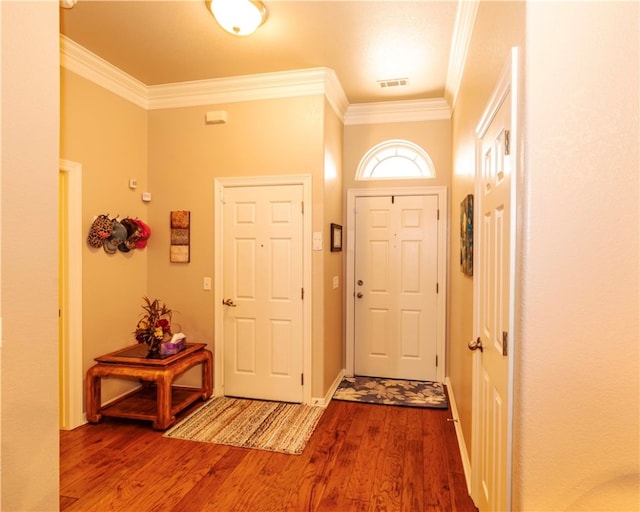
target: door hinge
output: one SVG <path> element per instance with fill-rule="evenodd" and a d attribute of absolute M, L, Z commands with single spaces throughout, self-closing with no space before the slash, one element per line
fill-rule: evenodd
<path fill-rule="evenodd" d="M 502 333 L 502 355 L 507 357 L 508 353 L 508 332 L 504 331 Z"/>
<path fill-rule="evenodd" d="M 438 355 L 436 355 L 435 358 L 435 366 L 438 367 Z"/>
<path fill-rule="evenodd" d="M 304 297 L 304 288 L 301 288 L 301 298 L 303 301 Z"/>
<path fill-rule="evenodd" d="M 304 214 L 304 201 L 302 201 L 301 204 L 301 213 Z"/>
<path fill-rule="evenodd" d="M 441 219 L 440 218 L 440 212 L 438 208 L 437 210 L 437 220 Z"/>
<path fill-rule="evenodd" d="M 391 203 L 394 204 L 395 200 L 395 198 L 392 194 L 391 199 Z"/>
<path fill-rule="evenodd" d="M 436 294 L 440 293 L 439 292 L 439 283 L 436 283 Z"/>
<path fill-rule="evenodd" d="M 304 375 L 305 374 L 301 373 L 301 384 L 303 387 L 304 383 Z"/>
<path fill-rule="evenodd" d="M 505 156 L 511 155 L 510 154 L 510 132 L 509 130 L 505 130 L 504 137 L 504 152 Z"/>

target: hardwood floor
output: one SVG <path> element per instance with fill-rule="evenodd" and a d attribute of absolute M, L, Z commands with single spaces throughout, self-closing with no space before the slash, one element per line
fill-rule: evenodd
<path fill-rule="evenodd" d="M 303 454 L 299 456 L 165 438 L 147 422 L 107 419 L 96 425 L 85 425 L 72 431 L 61 431 L 60 470 L 60 509 L 66 512 L 110 511 L 127 512 L 160 511 L 164 512 L 233 511 L 265 512 L 270 511 L 362 511 L 477 511 L 468 495 L 453 423 L 448 420 L 451 411 L 362 404 L 334 400 L 328 406 Z"/>

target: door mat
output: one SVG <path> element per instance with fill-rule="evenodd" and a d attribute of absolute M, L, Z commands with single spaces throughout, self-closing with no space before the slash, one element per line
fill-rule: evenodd
<path fill-rule="evenodd" d="M 225 397 L 215 397 L 179 423 L 165 432 L 165 437 L 265 450 L 297 455 L 302 453 L 325 409 L 317 406 Z"/>
<path fill-rule="evenodd" d="M 344 378 L 334 394 L 333 399 L 378 404 L 417 407 L 447 409 L 448 403 L 443 384 L 437 382 L 404 380 L 357 376 Z"/>

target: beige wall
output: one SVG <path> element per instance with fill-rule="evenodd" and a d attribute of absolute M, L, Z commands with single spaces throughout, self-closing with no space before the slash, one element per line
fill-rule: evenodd
<path fill-rule="evenodd" d="M 323 142 L 327 133 L 334 134 L 335 128 L 325 129 L 325 103 L 324 96 L 303 97 L 153 111 L 149 113 L 149 177 L 153 200 L 150 207 L 150 219 L 154 232 L 154 250 L 149 246 L 149 294 L 163 299 L 177 312 L 175 319 L 190 338 L 208 343 L 213 347 L 214 319 L 213 292 L 202 291 L 203 276 L 212 276 L 215 286 L 214 263 L 214 179 L 224 177 L 307 174 L 312 176 L 313 198 L 312 231 L 324 231 L 326 212 L 333 212 L 331 197 L 336 194 L 340 197 L 340 189 L 324 178 L 325 150 Z M 323 276 L 326 265 L 325 253 L 313 251 L 313 270 L 312 397 L 320 398 L 327 392 L 326 374 L 335 363 L 334 349 L 325 345 L 325 289 Z M 187 264 L 170 263 L 168 254 L 169 240 L 168 212 L 181 209 L 191 211 L 191 262 Z M 210 110 L 226 110 L 229 120 L 223 125 L 205 125 L 205 113 Z M 335 152 L 333 139 L 327 145 L 330 152 Z"/>
<path fill-rule="evenodd" d="M 638 5 L 629 3 L 522 3 L 481 2 L 463 80 L 453 117 L 452 219 L 462 198 L 473 191 L 474 131 L 511 46 L 523 48 L 525 109 L 524 220 L 519 230 L 523 240 L 520 256 L 516 373 L 514 453 L 514 510 L 636 510 L 638 502 L 638 128 Z M 472 335 L 472 281 L 457 272 L 458 238 L 451 237 L 450 375 L 469 454 L 471 450 L 471 358 L 466 346 Z"/>
<path fill-rule="evenodd" d="M 150 209 L 141 199 L 141 191 L 147 190 L 147 114 L 145 110 L 61 67 L 61 92 L 60 99 L 61 121 L 60 157 L 82 164 L 82 224 L 84 237 L 88 233 L 94 217 L 102 213 L 121 218 L 129 216 L 148 220 Z M 95 362 L 93 358 L 136 342 L 132 334 L 141 313 L 141 297 L 147 294 L 147 255 L 159 246 L 152 236 L 147 249 L 109 255 L 101 248 L 96 250 L 84 242 L 82 255 L 83 311 L 83 375 Z M 107 401 L 133 386 L 119 379 L 104 379 L 103 395 Z M 134 191 L 129 188 L 129 178 L 137 178 L 138 188 Z"/>
<path fill-rule="evenodd" d="M 58 284 L 57 280 L 58 212 L 59 55 L 58 50 L 58 2 L 4 2 L 0 4 L 1 60 L 1 197 L 1 314 L 2 318 L 0 436 L 1 510 L 6 511 L 46 511 L 58 509 L 58 336 Z"/>
<path fill-rule="evenodd" d="M 552 510 L 637 509 L 638 497 L 638 260 L 638 5 L 634 3 L 557 4 L 532 2 L 526 4 L 526 23 L 523 27 L 524 4 L 482 3 L 453 126 L 452 219 L 460 199 L 471 191 L 472 131 L 506 55 L 506 47 L 526 34 L 526 170 L 527 180 L 525 240 L 521 281 L 520 352 L 518 364 L 515 481 L 515 510 Z M 56 315 L 57 300 L 56 263 L 58 92 L 58 5 L 53 2 L 1 2 L 2 37 L 2 302 L 3 333 L 0 422 L 3 510 L 56 510 L 58 502 L 57 376 Z M 467 411 L 470 369 L 462 350 L 457 355 L 451 350 L 449 367 L 460 410 Z M 459 279 L 452 263 L 451 322 L 469 324 L 470 284 Z M 135 321 L 139 299 L 131 294 L 135 306 L 118 308 L 118 319 Z M 91 288 L 86 299 L 95 309 L 106 306 Z M 320 163 L 314 175 L 314 194 L 322 186 L 324 172 Z M 355 168 L 345 162 L 349 153 L 345 142 L 344 189 Z M 456 341 L 452 324 L 450 347 L 467 345 L 465 333 Z M 121 198 L 119 189 L 113 202 L 134 208 L 135 201 Z M 314 230 L 324 230 L 325 216 L 314 220 Z M 165 204 L 157 218 L 165 222 L 168 209 Z M 124 117 L 140 123 L 134 109 Z M 469 429 L 467 416 L 461 418 L 466 437 Z M 121 336 L 130 331 L 124 325 L 115 327 Z M 492 26 L 495 30 L 479 40 L 478 35 Z M 320 144 L 318 159 L 324 162 L 324 146 Z M 199 291 L 202 275 L 198 270 L 195 286 Z M 107 263 L 106 255 L 88 254 Z M 199 333 L 213 328 L 194 325 Z M 161 294 L 161 284 L 148 289 Z M 351 127 L 345 128 L 345 141 L 349 140 Z M 120 264 L 109 274 L 115 280 Z M 155 183 L 148 183 L 155 200 Z M 121 293 L 108 298 L 118 303 Z M 163 240 L 161 228 L 154 243 Z M 104 329 L 115 328 L 111 318 Z M 136 151 L 133 161 L 143 161 Z M 146 288 L 135 281 L 135 290 Z"/>
<path fill-rule="evenodd" d="M 450 262 L 450 286 L 449 315 L 448 374 L 454 394 L 468 454 L 471 456 L 472 384 L 472 354 L 466 346 L 473 338 L 473 278 L 465 276 L 460 270 L 459 258 L 460 250 L 459 224 L 460 204 L 466 195 L 474 193 L 475 163 L 475 131 L 507 59 L 511 46 L 523 45 L 525 13 L 525 2 L 482 2 L 479 8 L 458 98 L 452 117 L 452 162 Z"/>
<path fill-rule="evenodd" d="M 324 305 L 323 326 L 324 332 L 323 355 L 323 374 L 322 391 L 324 396 L 344 368 L 343 349 L 343 316 L 344 284 L 343 265 L 345 252 L 330 252 L 330 223 L 343 224 L 343 214 L 342 201 L 342 182 L 343 124 L 325 99 L 324 142 L 324 220 L 322 228 L 324 244 L 324 266 L 323 273 Z M 336 276 L 338 280 L 338 288 L 333 288 L 333 280 Z M 343 239 L 347 237 L 345 232 Z"/>
<path fill-rule="evenodd" d="M 62 157 L 83 164 L 83 228 L 87 233 L 94 216 L 103 213 L 138 216 L 149 223 L 153 232 L 146 249 L 112 255 L 85 246 L 83 255 L 84 357 L 83 372 L 92 364 L 94 357 L 134 342 L 132 332 L 139 315 L 142 295 L 157 297 L 174 309 L 174 327 L 188 334 L 189 339 L 206 342 L 213 348 L 214 332 L 213 292 L 202 290 L 203 276 L 213 277 L 215 290 L 214 259 L 214 179 L 218 177 L 310 174 L 313 181 L 313 231 L 325 229 L 325 201 L 329 202 L 327 211 L 341 219 L 341 210 L 336 211 L 330 197 L 342 198 L 338 180 L 325 179 L 323 139 L 328 138 L 326 153 L 337 159 L 336 141 L 342 139 L 332 111 L 327 115 L 323 96 L 245 102 L 221 105 L 171 109 L 148 112 L 62 68 Z M 326 288 L 322 279 L 325 262 L 336 262 L 340 257 L 314 253 L 313 338 L 313 370 L 312 397 L 323 397 L 328 388 L 327 375 L 340 372 L 333 367 L 341 364 L 341 353 L 333 341 L 325 346 L 324 324 Z M 171 210 L 191 210 L 191 261 L 187 264 L 169 263 L 169 214 Z M 112 379 L 103 384 L 103 400 L 109 400 L 132 386 L 128 382 Z M 204 115 L 210 110 L 227 110 L 227 125 L 206 125 Z M 328 301 L 333 319 L 341 309 L 341 301 Z M 141 191 L 152 192 L 152 201 L 148 204 L 141 201 Z M 138 188 L 132 192 L 128 187 L 129 178 L 137 178 Z M 197 372 L 191 372 L 184 380 L 197 379 Z M 336 263 L 326 263 L 334 275 Z M 335 340 L 334 326 L 328 339 Z M 325 128 L 325 117 L 333 124 Z"/>
<path fill-rule="evenodd" d="M 429 186 L 449 186 L 451 177 L 451 125 L 449 120 L 401 122 L 392 123 L 374 124 L 347 125 L 344 129 L 344 171 L 345 207 L 346 205 L 346 190 L 356 188 L 404 187 Z M 432 159 L 436 172 L 436 178 L 425 180 L 392 180 L 368 181 L 356 181 L 355 176 L 359 163 L 369 149 L 380 143 L 392 139 L 403 139 L 415 143 L 426 151 Z"/>
<path fill-rule="evenodd" d="M 639 143 L 639 4 L 635 2 L 532 3 L 527 4 L 526 77 L 526 225 L 522 275 L 521 322 L 515 455 L 515 508 L 521 510 L 639 510 L 640 416 L 639 349 Z"/>

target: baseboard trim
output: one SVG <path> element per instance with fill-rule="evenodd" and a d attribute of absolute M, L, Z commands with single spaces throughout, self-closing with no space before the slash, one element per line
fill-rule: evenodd
<path fill-rule="evenodd" d="M 449 377 L 445 377 L 445 384 L 447 388 L 452 415 L 454 422 L 455 429 L 465 477 L 468 492 L 471 494 L 471 466 L 469 457 L 460 422 L 452 385 Z"/>
<path fill-rule="evenodd" d="M 329 404 L 336 390 L 343 379 L 345 375 L 345 371 L 343 368 L 339 373 L 327 392 L 323 398 L 312 398 L 311 405 L 315 405 L 325 407 Z"/>

